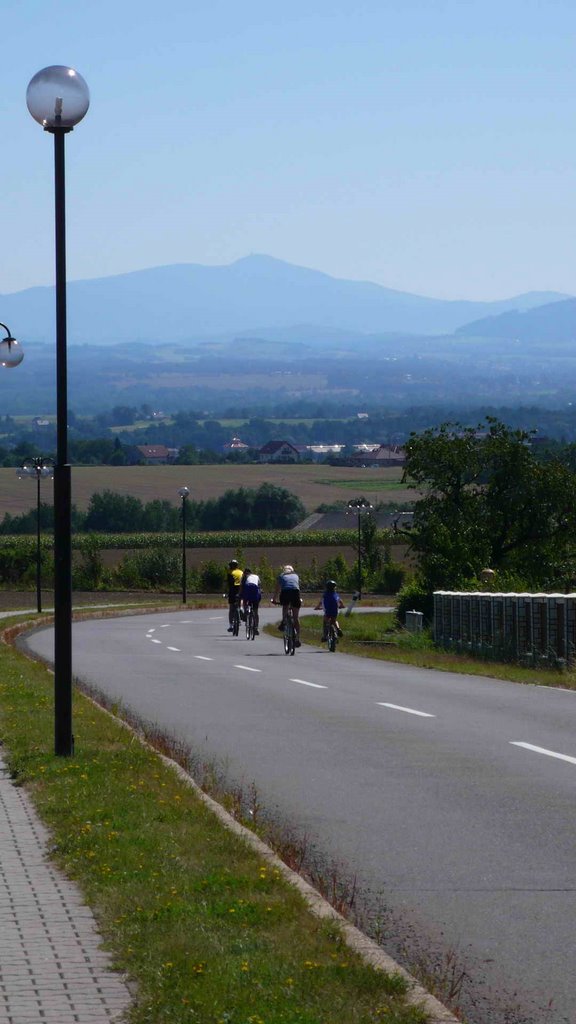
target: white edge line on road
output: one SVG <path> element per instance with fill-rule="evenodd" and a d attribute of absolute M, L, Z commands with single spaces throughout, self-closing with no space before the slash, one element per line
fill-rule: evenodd
<path fill-rule="evenodd" d="M 198 660 L 211 661 L 214 659 L 213 658 L 205 656 L 197 655 L 195 656 L 194 657 Z"/>
<path fill-rule="evenodd" d="M 262 670 L 258 668 L 255 668 L 239 664 L 235 664 L 234 667 L 245 670 L 245 671 L 256 672 L 260 673 Z"/>
<path fill-rule="evenodd" d="M 557 752 L 525 742 L 517 741 L 510 741 L 511 745 L 517 746 L 531 751 L 574 764 L 576 764 L 576 757 L 574 757 Z"/>
<path fill-rule="evenodd" d="M 324 685 L 314 683 L 297 678 L 292 678 L 290 681 L 303 685 L 310 687 L 321 689 L 327 689 L 328 687 Z"/>
<path fill-rule="evenodd" d="M 181 651 L 181 649 L 176 648 L 172 646 L 167 646 L 167 649 L 171 651 L 180 653 Z"/>
<path fill-rule="evenodd" d="M 436 716 L 432 714 L 409 708 L 385 702 L 377 702 L 378 706 L 380 706 L 414 715 L 421 717 L 430 718 L 435 718 Z"/>

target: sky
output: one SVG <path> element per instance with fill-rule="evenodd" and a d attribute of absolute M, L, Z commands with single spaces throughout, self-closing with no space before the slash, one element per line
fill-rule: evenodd
<path fill-rule="evenodd" d="M 82 74 L 91 89 L 91 110 L 66 140 L 68 279 L 107 276 L 170 263 L 226 264 L 252 253 L 263 253 L 342 278 L 373 281 L 390 288 L 441 298 L 495 299 L 548 289 L 576 295 L 576 7 L 571 0 L 278 0 L 139 0 L 2 0 L 0 77 L 2 158 L 0 164 L 0 294 L 54 282 L 53 140 L 30 117 L 24 101 L 28 82 L 39 69 L 52 64 L 70 65 Z"/>

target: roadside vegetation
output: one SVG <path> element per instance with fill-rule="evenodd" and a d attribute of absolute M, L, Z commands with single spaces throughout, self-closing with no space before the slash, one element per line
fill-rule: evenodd
<path fill-rule="evenodd" d="M 26 786 L 51 832 L 51 854 L 67 876 L 77 882 L 94 912 L 116 969 L 124 971 L 134 984 L 134 1004 L 127 1017 L 131 1024 L 182 1024 L 185 1020 L 213 1024 L 423 1024 L 426 1016 L 406 998 L 407 984 L 400 974 L 389 975 L 368 966 L 345 946 L 339 924 L 322 922 L 310 914 L 301 896 L 273 866 L 225 828 L 173 770 L 120 723 L 77 691 L 73 697 L 77 752 L 70 759 L 53 756 L 52 679 L 47 670 L 4 643 L 0 647 L 0 728 L 10 771 L 16 783 Z"/>
<path fill-rule="evenodd" d="M 395 613 L 363 612 L 345 618 L 343 612 L 339 621 L 345 634 L 338 642 L 338 652 L 404 664 L 422 668 L 500 679 L 525 684 L 576 689 L 576 671 L 558 671 L 546 668 L 528 668 L 509 663 L 495 661 L 442 650 L 435 647 L 429 629 L 419 633 L 412 633 L 401 627 Z M 321 627 L 321 617 L 301 614 L 301 637 L 304 642 L 320 645 Z M 278 635 L 274 628 L 267 627 L 267 631 Z"/>

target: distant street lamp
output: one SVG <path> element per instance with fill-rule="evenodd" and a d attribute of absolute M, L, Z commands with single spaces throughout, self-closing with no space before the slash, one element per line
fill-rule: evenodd
<path fill-rule="evenodd" d="M 177 490 L 182 502 L 182 603 L 186 604 L 187 600 L 186 557 L 186 502 L 190 492 L 186 485 Z"/>
<path fill-rule="evenodd" d="M 55 585 L 54 589 L 55 629 L 54 663 L 55 671 L 55 755 L 70 756 L 75 751 L 72 729 L 72 562 L 71 539 L 71 468 L 68 462 L 68 426 L 66 279 L 65 195 L 65 137 L 82 119 L 88 111 L 90 99 L 88 86 L 80 74 L 70 67 L 56 65 L 44 68 L 31 79 L 27 89 L 26 100 L 30 114 L 54 139 L 56 343 L 56 418 L 57 448 L 54 472 L 54 531 Z"/>
<path fill-rule="evenodd" d="M 19 365 L 22 361 L 24 355 L 21 344 L 13 337 L 9 328 L 4 324 L 0 322 L 0 326 L 6 331 L 6 336 L 0 343 L 0 366 L 7 368 L 13 368 Z"/>
<path fill-rule="evenodd" d="M 360 600 L 362 596 L 362 541 L 361 530 L 362 514 L 370 511 L 374 507 L 364 498 L 363 497 L 350 500 L 347 506 L 348 514 L 353 514 L 357 515 L 358 525 L 358 538 L 357 542 L 358 550 L 357 554 L 358 564 L 357 572 L 358 576 L 357 591 L 357 599 Z"/>
<path fill-rule="evenodd" d="M 53 477 L 54 473 L 54 463 L 52 459 L 40 456 L 27 458 L 17 470 L 17 474 L 20 479 L 29 478 L 35 478 L 37 486 L 37 524 L 36 567 L 36 578 L 37 612 L 41 613 L 42 609 L 41 588 L 41 535 L 40 524 L 41 490 L 40 482 L 42 478 Z"/>

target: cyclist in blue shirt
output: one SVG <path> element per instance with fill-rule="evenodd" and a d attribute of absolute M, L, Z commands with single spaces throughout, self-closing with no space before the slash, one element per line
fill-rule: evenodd
<path fill-rule="evenodd" d="M 343 633 L 338 622 L 338 611 L 345 606 L 336 590 L 337 584 L 333 579 L 326 582 L 324 593 L 315 610 L 324 609 L 322 642 L 326 641 L 328 634 L 328 627 L 332 622 L 336 629 L 338 636 L 342 637 Z"/>

